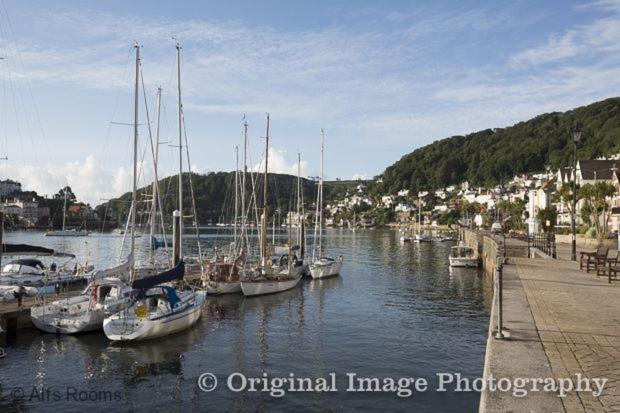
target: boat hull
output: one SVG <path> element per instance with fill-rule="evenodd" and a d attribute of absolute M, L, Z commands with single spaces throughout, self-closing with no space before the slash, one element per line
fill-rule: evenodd
<path fill-rule="evenodd" d="M 94 310 L 86 313 L 79 317 L 62 317 L 52 314 L 36 316 L 31 314 L 31 319 L 36 328 L 45 332 L 60 334 L 73 334 L 101 329 L 105 314 L 100 311 Z"/>
<path fill-rule="evenodd" d="M 313 279 L 325 278 L 338 275 L 342 267 L 343 262 L 336 260 L 326 264 L 317 264 L 310 266 L 310 273 Z"/>
<path fill-rule="evenodd" d="M 450 265 L 451 267 L 462 268 L 477 268 L 478 266 L 478 259 L 476 258 L 471 258 L 451 257 L 450 255 L 449 259 Z"/>
<path fill-rule="evenodd" d="M 276 293 L 292 289 L 297 286 L 302 277 L 303 276 L 299 273 L 289 279 L 277 280 L 244 281 L 241 282 L 241 287 L 242 291 L 245 296 L 256 296 Z"/>
<path fill-rule="evenodd" d="M 194 292 L 196 303 L 190 307 L 176 314 L 172 313 L 164 318 L 160 318 L 153 320 L 148 319 L 126 318 L 115 316 L 106 318 L 103 323 L 104 334 L 112 341 L 135 341 L 146 340 L 170 335 L 186 329 L 195 324 L 201 316 L 203 306 L 206 297 L 206 293 L 202 291 Z M 134 328 L 128 328 L 129 323 Z"/>
<path fill-rule="evenodd" d="M 86 231 L 58 230 L 54 230 L 56 231 L 49 231 L 44 235 L 46 236 L 67 237 L 78 237 L 87 236 L 90 234 Z"/>
<path fill-rule="evenodd" d="M 233 294 L 242 292 L 241 285 L 240 281 L 233 282 L 213 281 L 208 281 L 205 286 L 208 294 L 210 295 Z"/>

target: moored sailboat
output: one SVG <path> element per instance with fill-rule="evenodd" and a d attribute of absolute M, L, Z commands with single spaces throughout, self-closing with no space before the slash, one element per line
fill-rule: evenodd
<path fill-rule="evenodd" d="M 263 188 L 263 210 L 261 222 L 260 245 L 260 261 L 258 264 L 245 269 L 243 278 L 241 282 L 241 288 L 244 295 L 249 296 L 253 296 L 276 293 L 288 290 L 297 286 L 302 277 L 302 266 L 294 265 L 291 247 L 290 232 L 289 227 L 289 242 L 288 257 L 282 259 L 275 263 L 269 255 L 267 241 L 267 232 L 266 228 L 268 212 L 268 159 L 269 137 L 269 115 L 267 115 L 266 124 L 265 165 Z"/>
<path fill-rule="evenodd" d="M 115 341 L 135 341 L 165 336 L 191 327 L 200 318 L 206 295 L 205 291 L 180 290 L 173 283 L 182 281 L 185 274 L 185 264 L 182 258 L 183 211 L 182 158 L 182 113 L 180 77 L 180 46 L 177 42 L 177 58 L 179 105 L 178 109 L 179 129 L 179 175 L 178 210 L 173 213 L 173 246 L 175 267 L 162 273 L 137 279 L 134 266 L 131 271 L 132 287 L 136 292 L 134 299 L 126 309 L 104 319 L 103 324 L 104 332 L 109 339 Z M 136 92 L 134 122 L 134 166 L 133 195 L 134 203 L 137 197 L 137 153 L 138 103 L 139 55 L 139 47 L 136 43 Z M 132 217 L 132 228 L 135 228 L 135 213 Z M 134 240 L 132 235 L 132 250 Z"/>
<path fill-rule="evenodd" d="M 315 279 L 338 275 L 343 265 L 343 256 L 339 256 L 337 260 L 323 255 L 322 235 L 323 219 L 323 169 L 324 147 L 324 131 L 321 129 L 321 159 L 319 183 L 318 187 L 317 196 L 315 232 L 315 246 L 318 239 L 318 248 L 313 248 L 313 262 L 309 268 L 311 276 Z"/>

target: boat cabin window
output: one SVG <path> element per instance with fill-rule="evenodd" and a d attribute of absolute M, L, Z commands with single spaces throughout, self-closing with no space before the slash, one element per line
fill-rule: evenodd
<path fill-rule="evenodd" d="M 100 286 L 99 289 L 99 301 L 100 303 L 104 301 L 110 294 L 113 288 L 112 286 Z"/>
<path fill-rule="evenodd" d="M 21 267 L 22 266 L 18 264 L 14 264 L 10 263 L 10 264 L 5 265 L 2 270 L 3 272 L 10 273 L 19 273 Z"/>

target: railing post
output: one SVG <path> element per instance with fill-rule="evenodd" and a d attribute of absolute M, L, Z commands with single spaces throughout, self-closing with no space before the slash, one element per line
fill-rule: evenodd
<path fill-rule="evenodd" d="M 528 258 L 531 258 L 531 248 L 530 244 L 531 242 L 531 238 L 528 234 L 527 239 L 528 256 Z"/>
<path fill-rule="evenodd" d="M 495 336 L 496 339 L 504 339 L 503 330 L 503 264 L 498 261 L 496 268 L 496 293 L 498 301 L 497 316 L 497 330 Z"/>

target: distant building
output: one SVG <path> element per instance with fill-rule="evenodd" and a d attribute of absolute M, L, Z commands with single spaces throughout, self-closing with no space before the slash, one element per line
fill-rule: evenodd
<path fill-rule="evenodd" d="M 28 227 L 35 226 L 39 218 L 39 211 L 38 202 L 34 199 L 24 200 L 15 198 L 11 201 L 5 201 L 2 205 L 2 212 L 9 215 L 15 215 Z"/>
<path fill-rule="evenodd" d="M 0 197 L 6 197 L 22 191 L 22 188 L 21 183 L 8 179 L 6 180 L 0 180 Z"/>
<path fill-rule="evenodd" d="M 598 181 L 606 181 L 611 183 L 614 169 L 620 167 L 620 161 L 616 160 L 580 160 L 577 162 L 576 175 L 576 179 L 577 185 L 582 186 L 586 184 L 592 184 Z"/>

